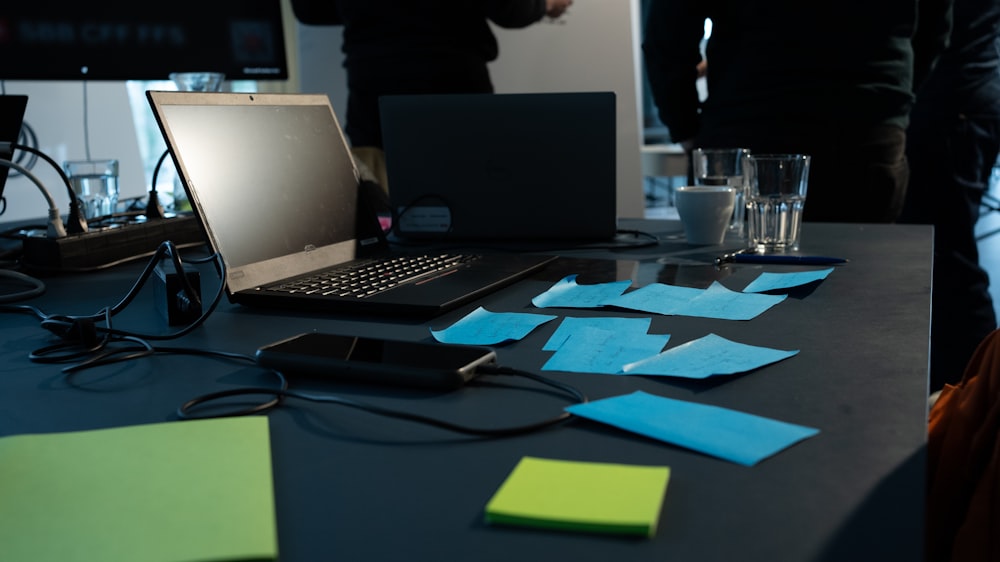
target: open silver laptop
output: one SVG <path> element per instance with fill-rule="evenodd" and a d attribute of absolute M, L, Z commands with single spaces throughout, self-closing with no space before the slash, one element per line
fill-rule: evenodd
<path fill-rule="evenodd" d="M 210 245 L 225 260 L 227 293 L 232 301 L 252 305 L 359 313 L 427 316 L 442 313 L 524 278 L 556 258 L 551 256 L 511 254 L 433 255 L 418 257 L 448 262 L 425 263 L 418 278 L 397 281 L 382 271 L 361 290 L 344 288 L 341 274 L 376 260 L 380 265 L 397 258 L 413 259 L 413 255 L 390 251 L 373 210 L 368 212 L 359 196 L 359 176 L 343 133 L 326 95 L 299 94 L 213 93 L 149 91 L 146 95 Z"/>

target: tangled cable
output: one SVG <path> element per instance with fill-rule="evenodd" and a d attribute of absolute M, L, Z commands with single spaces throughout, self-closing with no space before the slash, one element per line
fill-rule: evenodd
<path fill-rule="evenodd" d="M 105 307 L 91 315 L 48 314 L 31 305 L 1 305 L 0 311 L 15 312 L 31 314 L 38 318 L 42 327 L 59 337 L 62 341 L 33 351 L 28 355 L 31 361 L 41 363 L 74 363 L 62 369 L 66 373 L 150 355 L 157 351 L 148 341 L 163 341 L 181 337 L 201 326 L 218 305 L 224 292 L 224 283 L 220 282 L 218 291 L 210 304 L 197 319 L 180 329 L 166 334 L 145 334 L 120 329 L 113 327 L 113 318 L 127 307 L 136 297 L 162 259 L 169 258 L 178 273 L 186 297 L 200 305 L 200 297 L 183 273 L 183 265 L 179 254 L 171 241 L 161 243 L 136 281 L 123 298 L 113 306 Z M 188 261 L 192 263 L 213 262 L 220 278 L 224 280 L 224 265 L 220 257 L 214 254 L 206 258 Z"/>
<path fill-rule="evenodd" d="M 134 284 L 119 302 L 90 315 L 47 314 L 32 305 L 0 305 L 0 311 L 32 314 L 39 319 L 42 327 L 60 338 L 60 342 L 34 350 L 28 356 L 32 362 L 52 364 L 71 363 L 61 369 L 66 375 L 87 369 L 158 354 L 182 354 L 212 356 L 258 364 L 253 357 L 229 352 L 160 346 L 155 348 L 149 341 L 163 341 L 178 338 L 199 327 L 217 307 L 224 293 L 225 265 L 217 254 L 198 260 L 188 260 L 192 263 L 214 262 L 220 279 L 220 286 L 213 300 L 197 319 L 179 330 L 166 334 L 142 334 L 113 327 L 113 319 L 133 301 L 162 259 L 169 258 L 179 275 L 187 298 L 200 303 L 198 294 L 187 280 L 179 254 L 171 242 L 167 241 L 160 245 Z M 176 414 L 180 419 L 227 417 L 266 413 L 290 398 L 349 407 L 376 415 L 409 421 L 467 435 L 486 437 L 500 437 L 524 434 L 570 421 L 574 416 L 563 410 L 559 414 L 532 423 L 502 427 L 472 427 L 418 414 L 386 408 L 337 395 L 291 389 L 284 374 L 273 370 L 267 370 L 278 379 L 275 387 L 245 387 L 212 392 L 188 400 L 177 409 Z M 575 387 L 529 372 L 502 366 L 480 366 L 478 375 L 510 375 L 524 377 L 559 391 L 577 403 L 588 402 L 587 397 Z M 265 396 L 263 400 L 248 406 L 203 412 L 212 403 L 229 397 L 250 395 Z"/>

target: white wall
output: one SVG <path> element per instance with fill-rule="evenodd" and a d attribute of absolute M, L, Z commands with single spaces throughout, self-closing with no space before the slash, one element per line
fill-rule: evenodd
<path fill-rule="evenodd" d="M 617 213 L 623 217 L 643 217 L 644 205 L 640 150 L 639 34 L 639 0 L 578 0 L 559 21 L 545 20 L 528 28 L 511 30 L 494 27 L 500 46 L 500 56 L 491 66 L 491 73 L 496 90 L 501 93 L 578 91 L 614 91 L 617 95 L 617 148 L 618 186 Z M 346 108 L 346 80 L 342 66 L 341 28 L 334 26 L 298 26 L 301 91 L 328 94 L 339 116 L 343 116 Z"/>
<path fill-rule="evenodd" d="M 306 93 L 326 93 L 330 99 L 338 118 L 343 122 L 346 112 L 347 89 L 346 80 L 346 73 L 343 67 L 343 56 L 341 51 L 342 39 L 342 28 L 338 26 L 306 26 L 298 24 L 296 33 L 298 37 L 299 75 L 300 91 Z"/>
<path fill-rule="evenodd" d="M 148 192 L 125 82 L 94 81 L 86 83 L 90 157 L 94 159 L 118 159 L 121 197 L 140 196 Z M 6 94 L 27 94 L 29 98 L 24 119 L 37 134 L 39 148 L 61 165 L 64 160 L 87 160 L 86 144 L 84 138 L 84 82 L 49 82 L 5 81 Z M 0 218 L 2 222 L 45 217 L 48 209 L 46 201 L 32 182 L 24 177 L 10 177 L 3 193 L 7 201 L 7 210 Z M 69 199 L 66 189 L 57 172 L 40 159 L 32 170 L 52 194 L 64 213 L 68 211 Z"/>
<path fill-rule="evenodd" d="M 574 91 L 615 91 L 617 99 L 617 159 L 618 185 L 617 212 L 620 217 L 643 217 L 644 202 L 640 152 L 641 136 L 640 130 L 639 43 L 639 0 L 577 0 L 558 21 L 545 20 L 531 27 L 513 30 L 495 28 L 500 45 L 500 56 L 491 66 L 491 74 L 497 91 L 501 93 Z"/>

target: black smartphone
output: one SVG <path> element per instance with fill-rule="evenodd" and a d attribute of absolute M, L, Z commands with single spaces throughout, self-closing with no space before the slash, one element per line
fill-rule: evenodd
<path fill-rule="evenodd" d="M 365 383 L 437 389 L 456 389 L 475 376 L 477 367 L 496 363 L 496 353 L 488 347 L 420 342 L 337 335 L 310 331 L 260 347 L 255 354 L 258 365 L 276 370 L 288 376 L 306 376 Z"/>

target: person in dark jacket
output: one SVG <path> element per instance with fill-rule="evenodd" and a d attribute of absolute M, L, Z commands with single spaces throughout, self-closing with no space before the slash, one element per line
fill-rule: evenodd
<path fill-rule="evenodd" d="M 803 153 L 813 156 L 804 215 L 805 221 L 893 222 L 901 212 L 909 175 L 905 155 L 905 132 L 916 89 L 944 48 L 951 26 L 951 0 L 846 0 L 838 3 L 790 0 L 651 0 L 643 42 L 644 59 L 654 102 L 673 142 L 690 147 L 745 147 L 756 153 Z M 703 58 L 701 48 L 707 19 L 712 25 L 705 52 L 707 97 L 701 101 L 696 83 Z"/>
<path fill-rule="evenodd" d="M 348 96 L 345 132 L 357 154 L 372 167 L 379 168 L 382 141 L 377 98 L 391 94 L 474 93 L 491 93 L 493 88 L 487 65 L 498 57 L 498 45 L 489 22 L 504 28 L 524 28 L 547 16 L 554 18 L 563 15 L 573 0 L 292 0 L 294 15 L 301 23 L 309 25 L 342 25 L 344 64 L 347 74 Z"/>
<path fill-rule="evenodd" d="M 994 303 L 990 295 L 988 273 L 980 266 L 975 227 L 980 215 L 981 204 L 1000 150 L 1000 0 L 954 0 L 954 25 L 949 46 L 917 94 L 909 125 L 907 153 L 912 172 L 901 222 L 931 224 L 935 225 L 932 307 L 931 364 L 931 391 L 940 390 L 945 383 L 955 384 L 978 344 L 997 327 Z"/>

